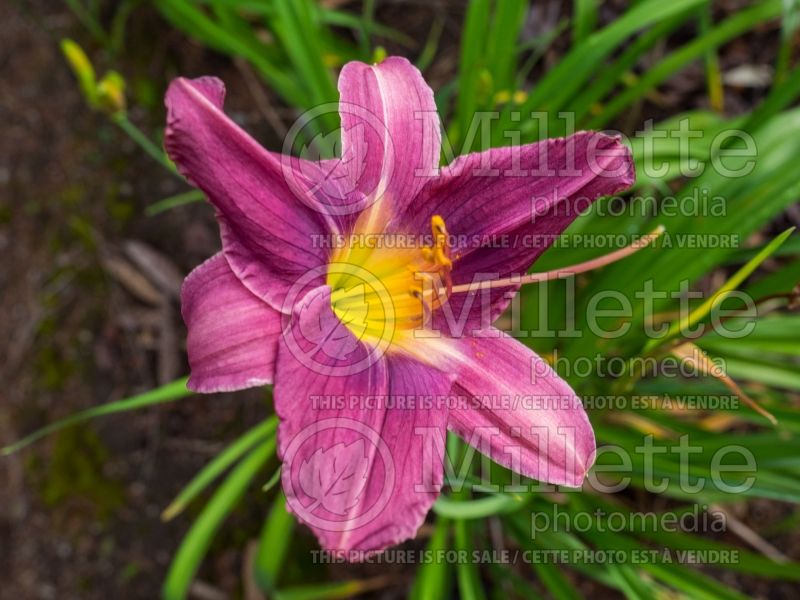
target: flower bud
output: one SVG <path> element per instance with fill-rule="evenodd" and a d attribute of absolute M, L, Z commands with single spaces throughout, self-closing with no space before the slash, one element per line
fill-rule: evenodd
<path fill-rule="evenodd" d="M 61 41 L 61 49 L 71 68 L 78 80 L 82 92 L 86 100 L 92 108 L 97 106 L 97 87 L 95 71 L 90 61 L 80 46 L 71 39 L 66 38 Z"/>
<path fill-rule="evenodd" d="M 109 71 L 98 84 L 96 89 L 99 108 L 112 115 L 124 113 L 126 107 L 125 94 L 125 81 L 121 75 L 115 71 Z"/>

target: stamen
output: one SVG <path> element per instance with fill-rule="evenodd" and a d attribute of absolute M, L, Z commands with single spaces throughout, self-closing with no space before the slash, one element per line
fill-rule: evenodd
<path fill-rule="evenodd" d="M 495 280 L 489 280 L 452 286 L 449 293 L 459 293 L 534 283 L 566 278 L 581 273 L 596 269 L 618 261 L 650 245 L 660 236 L 664 233 L 665 229 L 661 224 L 655 230 L 639 239 L 631 245 L 603 256 L 568 267 L 546 272 L 514 276 Z"/>
<path fill-rule="evenodd" d="M 424 313 L 420 316 L 414 315 L 411 317 L 411 321 L 421 323 L 423 327 L 427 327 L 431 321 L 433 309 L 429 300 L 424 295 L 420 287 L 412 287 L 410 294 L 417 300 L 420 302 Z"/>
<path fill-rule="evenodd" d="M 449 237 L 444 220 L 439 214 L 431 217 L 431 229 L 434 245 L 421 248 L 421 255 L 424 261 L 432 267 L 423 269 L 416 265 L 409 265 L 409 269 L 416 274 L 424 277 L 426 281 L 432 284 L 430 289 L 424 290 L 430 293 L 435 293 L 438 297 L 434 299 L 440 305 L 451 294 L 452 286 L 452 279 L 450 275 L 453 263 L 450 257 Z M 418 297 L 416 293 L 418 290 L 420 298 L 426 295 L 421 286 L 415 284 L 412 288 L 411 292 L 414 297 Z M 433 275 L 439 275 L 445 283 L 445 290 L 441 289 L 434 279 Z"/>

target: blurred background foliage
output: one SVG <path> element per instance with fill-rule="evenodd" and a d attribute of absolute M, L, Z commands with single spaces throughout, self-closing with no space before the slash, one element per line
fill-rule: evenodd
<path fill-rule="evenodd" d="M 494 0 L 431 3 L 321 0 L 64 0 L 71 19 L 81 23 L 67 30 L 48 23 L 88 107 L 120 131 L 97 128 L 98 144 L 129 138 L 171 181 L 133 201 L 113 200 L 103 210 L 117 215 L 121 235 L 111 230 L 99 236 L 80 214 L 70 216 L 70 229 L 98 259 L 105 274 L 140 301 L 157 285 L 125 270 L 149 262 L 127 244 L 123 260 L 106 254 L 109 241 L 152 229 L 151 244 L 188 270 L 214 242 L 202 241 L 190 255 L 176 248 L 169 231 L 212 216 L 200 193 L 185 187 L 161 149 L 162 91 L 171 76 L 209 73 L 228 79 L 233 118 L 255 109 L 264 145 L 278 152 L 287 129 L 302 111 L 337 99 L 336 70 L 349 60 L 374 61 L 389 53 L 408 56 L 432 83 L 452 154 L 480 149 L 471 127 L 475 111 L 491 111 L 490 136 L 492 146 L 564 135 L 571 129 L 614 129 L 630 135 L 639 177 L 625 203 L 655 198 L 645 209 L 607 216 L 617 199 L 601 200 L 568 231 L 629 240 L 663 223 L 669 236 L 739 239 L 739 247 L 698 248 L 655 245 L 622 262 L 577 278 L 529 287 L 522 292 L 521 329 L 578 330 L 581 336 L 529 336 L 522 340 L 554 362 L 613 357 L 626 367 L 615 377 L 562 373 L 586 398 L 670 398 L 675 404 L 589 410 L 601 445 L 616 445 L 632 457 L 632 486 L 618 494 L 539 492 L 509 494 L 447 488 L 412 548 L 467 551 L 499 549 L 621 549 L 628 560 L 604 564 L 486 564 L 435 562 L 417 567 L 311 565 L 312 538 L 287 515 L 276 478 L 275 429 L 268 389 L 245 412 L 229 411 L 225 432 L 215 431 L 213 451 L 194 477 L 171 481 L 176 497 L 161 515 L 172 534 L 157 551 L 170 567 L 151 569 L 144 584 L 136 565 L 118 577 L 123 590 L 151 590 L 163 580 L 163 597 L 234 597 L 335 598 L 355 596 L 435 598 L 542 597 L 713 598 L 790 597 L 800 581 L 800 402 L 800 318 L 789 310 L 797 301 L 800 243 L 788 231 L 799 222 L 800 72 L 796 59 L 800 14 L 795 0 L 728 1 L 672 0 L 541 2 Z M 88 421 L 30 460 L 50 462 L 43 488 L 44 501 L 53 506 L 68 492 L 98 504 L 106 514 L 122 510 L 126 500 L 117 483 L 95 475 L 107 452 L 92 430 L 92 417 L 168 403 L 188 396 L 178 372 L 159 363 L 152 391 L 75 414 L 36 436 Z M 650 280 L 659 291 L 679 292 L 684 281 L 705 297 L 692 303 L 691 322 L 708 325 L 727 293 L 740 288 L 759 303 L 754 331 L 736 340 L 710 333 L 690 342 L 677 335 L 678 296 L 656 300 L 657 316 L 677 334 L 654 342 L 645 335 L 645 315 L 636 293 Z M 728 532 L 695 534 L 631 528 L 616 532 L 600 519 L 590 531 L 548 531 L 531 535 L 531 514 L 690 512 L 697 509 L 727 514 Z M 731 394 L 730 379 L 702 375 L 705 358 L 722 359 L 742 398 L 752 399 L 777 418 L 776 426 L 754 409 L 685 410 L 679 402 L 701 394 Z M 730 178 L 707 166 L 723 152 L 740 147 L 735 139 L 719 145 L 718 134 L 734 128 L 752 136 L 759 155 L 747 177 Z M 726 445 L 745 445 L 758 465 L 727 476 L 729 486 L 756 478 L 744 493 L 726 493 L 710 483 L 714 452 Z M 590 303 L 595 294 L 612 290 L 636 308 L 626 333 L 610 339 L 587 325 L 604 306 Z M 687 565 L 680 561 L 636 562 L 636 550 L 738 550 L 738 561 L 715 565 Z M 565 245 L 546 253 L 536 265 L 537 272 L 577 263 L 609 250 Z M 666 377 L 638 370 L 636 359 L 664 360 L 675 356 L 702 372 L 695 378 Z M 649 436 L 669 451 L 652 456 L 653 477 L 671 481 L 657 496 L 643 490 L 645 465 L 636 449 Z M 337 151 L 329 136 L 339 124 L 331 116 L 311 122 L 305 142 L 323 157 Z M 683 435 L 703 450 L 688 461 L 688 482 L 707 481 L 695 495 L 681 491 L 678 446 Z M 58 383 L 65 365 L 40 352 L 37 369 Z M 54 420 L 50 414 L 15 418 L 18 433 Z M 95 283 L 88 273 L 82 289 L 109 301 L 108 281 Z M 61 324 L 44 320 L 33 337 L 38 346 L 47 346 L 48 330 Z M 664 198 L 686 199 L 683 214 L 660 210 Z M 723 215 L 704 214 L 703 201 L 724 197 Z M 152 172 L 140 162 L 115 166 L 118 175 Z M 224 548 L 236 548 L 234 563 L 208 567 Z M 700 174 L 687 177 L 685 143 L 690 157 L 708 167 Z M 619 465 L 613 453 L 600 453 L 599 468 Z M 726 156 L 727 169 L 743 168 L 747 157 Z M 510 481 L 511 474 L 493 465 L 492 482 Z M 655 176 L 644 168 L 646 159 L 668 167 Z M 214 581 L 214 572 L 240 572 L 234 581 Z M 195 396 L 164 411 L 191 411 Z M 680 133 L 684 122 L 703 135 L 688 139 Z M 609 331 L 620 325 L 616 316 L 599 318 Z M 150 412 L 156 428 L 168 437 L 171 429 Z M 154 52 L 159 36 L 168 40 L 168 52 Z M 577 306 L 567 304 L 569 285 L 576 287 Z M 116 428 L 125 427 L 125 417 L 110 417 Z M 136 379 L 109 392 L 143 385 Z M 464 450 L 452 439 L 451 457 Z M 598 477 L 614 482 L 613 470 Z M 743 308 L 732 299 L 725 308 Z"/>

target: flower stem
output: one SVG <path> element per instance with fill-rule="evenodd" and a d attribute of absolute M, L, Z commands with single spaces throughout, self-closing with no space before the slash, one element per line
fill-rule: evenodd
<path fill-rule="evenodd" d="M 149 155 L 165 168 L 177 176 L 178 172 L 174 164 L 167 156 L 162 149 L 157 146 L 138 128 L 130 121 L 124 113 L 120 112 L 112 116 L 112 120 L 116 124 L 135 142 Z"/>

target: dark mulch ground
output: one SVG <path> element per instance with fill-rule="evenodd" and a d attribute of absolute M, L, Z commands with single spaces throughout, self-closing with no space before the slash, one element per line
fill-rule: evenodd
<path fill-rule="evenodd" d="M 44 1 L 0 4 L 0 71 L 0 114 L 5 124 L 0 151 L 0 252 L 0 336 L 3 360 L 0 364 L 0 443 L 4 444 L 45 424 L 80 409 L 145 390 L 184 373 L 183 331 L 175 298 L 153 287 L 150 272 L 171 273 L 158 264 L 121 271 L 113 265 L 135 265 L 124 252 L 129 239 L 157 252 L 181 276 L 218 248 L 218 235 L 209 209 L 199 204 L 154 218 L 142 217 L 146 204 L 185 189 L 185 185 L 155 164 L 102 116 L 88 110 L 60 53 L 58 39 L 72 35 L 91 48 L 85 32 L 63 5 Z M 153 410 L 102 420 L 47 440 L 31 450 L 2 460 L 0 469 L 0 598 L 108 598 L 124 584 L 126 598 L 155 598 L 171 554 L 190 521 L 185 517 L 164 525 L 158 515 L 178 490 L 214 452 L 266 412 L 261 393 L 197 397 L 163 411 Z M 181 64 L 192 72 L 203 51 L 192 47 L 181 48 L 182 40 L 165 36 L 129 66 L 140 98 L 156 98 L 149 111 L 133 110 L 132 120 L 159 128 L 161 88 L 144 88 L 149 71 L 161 71 L 155 85 L 160 86 L 176 51 L 181 49 Z M 237 550 L 217 552 L 208 572 L 218 586 L 237 588 L 239 547 L 228 539 L 219 545 Z M 230 536 L 258 532 L 257 512 L 234 519 Z M 231 106 L 249 101 L 242 88 L 232 94 Z M 204 58 L 207 70 L 232 70 Z M 148 300 L 153 289 L 164 299 L 160 306 Z M 243 120 L 257 119 L 252 111 L 239 114 Z M 232 88 L 244 86 L 236 72 Z"/>

